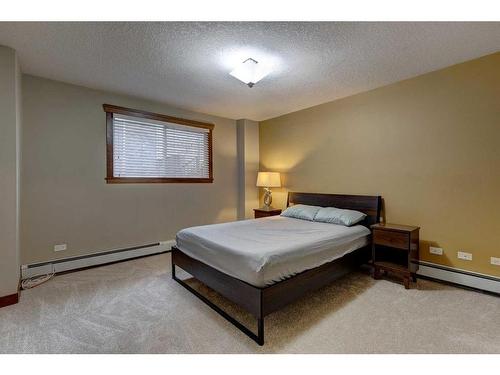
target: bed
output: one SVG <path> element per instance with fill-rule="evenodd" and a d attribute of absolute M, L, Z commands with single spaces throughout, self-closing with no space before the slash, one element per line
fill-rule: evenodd
<path fill-rule="evenodd" d="M 370 225 L 378 222 L 381 206 L 381 196 L 364 196 L 289 192 L 286 206 L 301 204 L 357 210 L 367 215 L 363 222 L 351 227 L 303 220 L 280 216 L 187 228 L 177 233 L 177 244 L 172 249 L 172 278 L 203 301 L 248 336 L 260 345 L 264 345 L 264 317 L 312 291 L 330 283 L 370 260 Z M 257 319 L 257 334 L 242 324 L 185 282 L 176 276 L 176 266 L 182 269 L 209 287 L 246 310 Z"/>

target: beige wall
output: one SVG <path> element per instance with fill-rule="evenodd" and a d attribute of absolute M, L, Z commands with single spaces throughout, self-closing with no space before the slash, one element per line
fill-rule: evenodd
<path fill-rule="evenodd" d="M 237 190 L 237 158 L 235 121 L 176 109 L 161 104 L 25 75 L 23 79 L 23 154 L 21 224 L 21 252 L 23 264 L 172 239 L 179 229 L 189 226 L 232 220 L 236 220 Z M 102 108 L 103 103 L 111 104 L 215 123 L 214 136 L 214 184 L 105 184 L 105 114 Z M 53 245 L 67 242 L 68 250 L 57 253 L 53 252 Z"/>
<path fill-rule="evenodd" d="M 263 169 L 284 172 L 286 189 L 294 191 L 364 194 L 381 194 L 385 201 L 385 214 L 388 221 L 421 226 L 421 259 L 500 277 L 500 267 L 490 265 L 490 256 L 500 257 L 500 53 L 485 57 L 374 90 L 265 121 L 260 124 L 260 162 Z M 445 248 L 443 256 L 430 255 L 428 249 L 429 243 Z M 285 205 L 285 189 L 275 190 L 274 197 L 277 205 Z M 457 250 L 473 252 L 473 261 L 457 260 Z"/>
<path fill-rule="evenodd" d="M 0 46 L 0 172 L 0 297 L 17 293 L 19 278 L 19 202 L 20 196 L 19 192 L 20 147 L 21 110 L 20 102 L 21 78 L 17 56 L 15 51 L 9 48 Z"/>
<path fill-rule="evenodd" d="M 259 167 L 259 123 L 251 120 L 243 119 L 237 120 L 238 154 L 239 193 L 238 219 L 248 219 L 254 217 L 253 209 L 259 207 L 259 193 L 256 184 L 257 175 Z"/>

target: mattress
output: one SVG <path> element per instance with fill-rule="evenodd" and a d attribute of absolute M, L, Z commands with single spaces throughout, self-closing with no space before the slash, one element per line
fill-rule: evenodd
<path fill-rule="evenodd" d="M 368 244 L 369 229 L 360 225 L 349 227 L 334 224 L 314 222 L 279 216 L 272 217 L 193 227 L 181 230 L 176 236 L 177 248 L 186 254 L 224 273 L 258 287 L 264 287 L 283 280 L 303 271 L 314 268 L 343 256 Z"/>

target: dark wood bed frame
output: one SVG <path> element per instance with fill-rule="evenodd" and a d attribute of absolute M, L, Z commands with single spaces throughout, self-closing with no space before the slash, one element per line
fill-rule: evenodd
<path fill-rule="evenodd" d="M 369 244 L 341 258 L 312 269 L 302 272 L 290 278 L 266 287 L 257 287 L 221 272 L 206 264 L 187 255 L 176 247 L 172 247 L 172 278 L 199 298 L 223 317 L 260 345 L 264 345 L 264 317 L 310 292 L 322 287 L 358 268 L 372 257 Z M 287 202 L 287 207 L 294 204 L 301 204 L 357 210 L 368 215 L 361 224 L 367 227 L 379 221 L 381 206 L 381 196 L 345 195 L 289 192 Z M 181 279 L 176 276 L 176 266 L 181 268 L 198 280 L 231 301 L 242 307 L 257 319 L 257 333 L 255 333 L 220 308 Z"/>

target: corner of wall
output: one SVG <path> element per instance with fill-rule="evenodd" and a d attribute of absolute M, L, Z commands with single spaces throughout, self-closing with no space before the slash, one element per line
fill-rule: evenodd
<path fill-rule="evenodd" d="M 19 58 L 16 51 L 15 65 L 16 73 L 15 71 L 16 101 L 16 176 L 17 194 L 16 207 L 17 231 L 16 235 L 17 239 L 17 246 L 16 250 L 17 256 L 17 260 L 18 278 L 20 278 L 20 266 L 21 262 L 20 249 L 20 234 L 21 212 L 21 179 L 22 173 L 21 169 L 22 161 L 22 141 L 21 143 L 22 135 L 22 122 L 23 118 L 22 107 L 22 71 L 21 71 Z"/>
<path fill-rule="evenodd" d="M 0 182 L 0 191 L 2 191 L 2 200 L 0 200 L 0 256 L 2 260 L 0 264 L 0 298 L 5 297 L 11 302 L 12 296 L 17 295 L 20 275 L 19 239 L 20 161 L 21 105 L 21 74 L 16 51 L 8 47 L 0 46 L 0 81 L 3 89 L 0 93 L 0 113 L 2 113 L 0 147 L 0 174 L 2 178 Z"/>
<path fill-rule="evenodd" d="M 238 158 L 238 220 L 252 218 L 252 209 L 258 207 L 259 202 L 258 189 L 255 185 L 257 173 L 259 169 L 259 123 L 257 122 L 245 119 L 241 119 L 237 121 L 237 136 Z"/>

